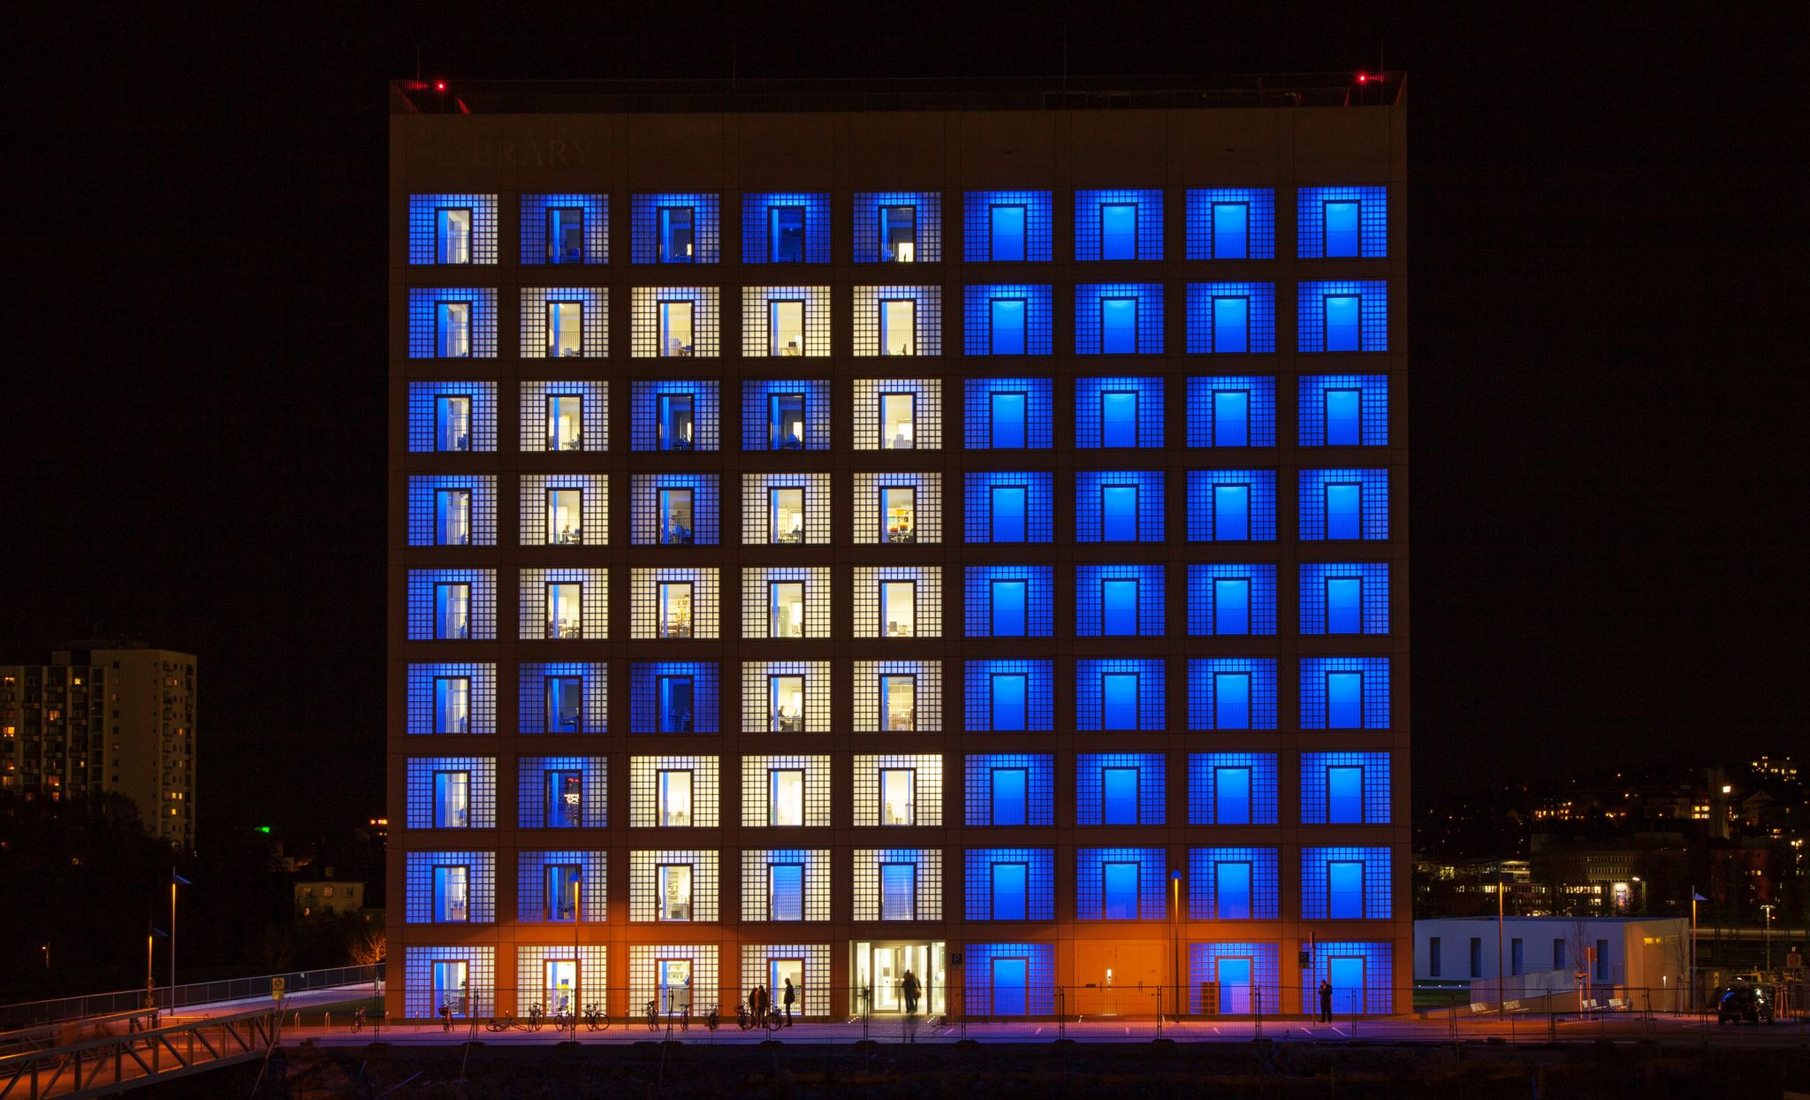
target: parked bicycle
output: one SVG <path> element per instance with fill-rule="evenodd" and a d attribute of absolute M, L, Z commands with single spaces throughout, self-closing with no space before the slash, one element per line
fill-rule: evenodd
<path fill-rule="evenodd" d="M 644 1006 L 644 1012 L 648 1031 L 657 1031 L 659 1027 L 659 1016 L 657 998 L 648 1000 Z"/>
<path fill-rule="evenodd" d="M 592 1032 L 607 1030 L 610 1025 L 610 1019 L 599 1004 L 593 1003 L 587 1005 L 584 1014 L 584 1021 L 587 1028 Z"/>
<path fill-rule="evenodd" d="M 527 1018 L 522 1021 L 513 1016 L 493 1017 L 485 1024 L 488 1032 L 502 1032 L 510 1030 L 539 1031 L 543 1026 L 545 1017 L 544 1008 L 541 1004 L 533 1004 L 530 1008 Z"/>
<path fill-rule="evenodd" d="M 720 1024 L 721 1020 L 720 1006 L 714 1004 L 705 1015 L 705 1024 L 708 1030 L 713 1032 L 717 1030 Z"/>
<path fill-rule="evenodd" d="M 356 1034 L 363 1030 L 366 1022 L 366 1015 L 364 1007 L 359 1007 L 354 1012 L 351 1025 L 351 1031 Z"/>

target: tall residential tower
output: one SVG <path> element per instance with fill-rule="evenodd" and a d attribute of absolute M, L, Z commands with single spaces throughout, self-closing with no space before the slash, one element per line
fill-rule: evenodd
<path fill-rule="evenodd" d="M 1280 81 L 1024 84 L 397 84 L 391 94 L 389 634 L 390 1014 L 411 1018 L 605 1002 L 610 1012 L 733 1005 L 753 984 L 799 986 L 807 1017 L 900 1011 L 909 970 L 929 1011 L 1001 1016 L 1072 1012 L 1152 1011 L 1158 984 L 1189 1011 L 1297 1013 L 1324 977 L 1342 1013 L 1406 1011 L 1410 983 L 1404 109 L 1395 75 Z"/>

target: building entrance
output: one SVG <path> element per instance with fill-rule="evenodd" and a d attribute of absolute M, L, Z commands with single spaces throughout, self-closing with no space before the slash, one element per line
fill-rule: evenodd
<path fill-rule="evenodd" d="M 858 1011 L 868 1007 L 865 996 L 871 993 L 871 1012 L 883 1014 L 905 1014 L 904 976 L 908 971 L 916 978 L 919 988 L 917 1011 L 920 1015 L 942 1014 L 946 1011 L 945 988 L 945 946 L 943 942 L 887 943 L 858 942 L 853 946 L 855 983 L 854 1005 Z"/>

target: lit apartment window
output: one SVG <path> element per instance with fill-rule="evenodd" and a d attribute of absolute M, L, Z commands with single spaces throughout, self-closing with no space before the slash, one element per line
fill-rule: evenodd
<path fill-rule="evenodd" d="M 434 771 L 433 776 L 433 795 L 432 828 L 468 828 L 470 824 L 471 792 L 471 776 L 469 771 Z"/>
<path fill-rule="evenodd" d="M 691 394 L 659 394 L 656 399 L 656 442 L 658 450 L 667 451 L 691 450 L 693 446 L 695 419 L 695 396 Z"/>
<path fill-rule="evenodd" d="M 879 206 L 878 214 L 880 262 L 913 263 L 917 257 L 917 207 L 908 205 Z"/>
<path fill-rule="evenodd" d="M 768 426 L 769 450 L 800 450 L 805 448 L 805 410 L 806 398 L 803 393 L 770 393 L 768 397 Z"/>
<path fill-rule="evenodd" d="M 883 921 L 910 921 L 916 919 L 916 896 L 917 866 L 912 863 L 880 863 L 879 869 L 880 904 L 879 909 L 879 919 Z"/>
<path fill-rule="evenodd" d="M 792 205 L 774 205 L 768 207 L 769 260 L 776 263 L 798 263 L 804 261 L 806 210 L 804 206 Z"/>
<path fill-rule="evenodd" d="M 576 451 L 582 449 L 583 419 L 583 397 L 577 394 L 551 394 L 546 397 L 546 423 L 547 449 L 551 451 Z"/>
<path fill-rule="evenodd" d="M 879 625 L 881 637 L 902 638 L 914 636 L 916 583 L 912 581 L 880 581 L 879 586 L 881 621 Z"/>
<path fill-rule="evenodd" d="M 441 676 L 433 679 L 434 733 L 462 734 L 469 732 L 470 718 L 471 682 L 470 677 L 457 677 Z"/>
<path fill-rule="evenodd" d="M 445 640 L 465 640 L 470 638 L 470 615 L 471 585 L 465 582 L 435 583 L 434 590 L 435 638 Z"/>
<path fill-rule="evenodd" d="M 913 449 L 915 445 L 915 413 L 916 393 L 901 393 L 882 392 L 879 396 L 879 409 L 882 449 Z"/>
<path fill-rule="evenodd" d="M 445 358 L 462 358 L 471 356 L 471 305 L 467 302 L 440 301 L 435 304 L 436 339 L 435 344 L 438 356 Z"/>
<path fill-rule="evenodd" d="M 659 582 L 657 589 L 657 606 L 656 637 L 664 639 L 684 639 L 693 637 L 693 582 Z"/>
<path fill-rule="evenodd" d="M 435 397 L 434 414 L 435 436 L 435 450 L 449 452 L 471 451 L 471 421 L 472 401 L 469 395 L 441 395 Z"/>
<path fill-rule="evenodd" d="M 798 544 L 804 542 L 805 505 L 803 488 L 776 487 L 768 489 L 770 540 L 776 544 Z"/>
<path fill-rule="evenodd" d="M 804 769 L 784 768 L 768 769 L 769 800 L 769 826 L 804 826 L 805 773 Z"/>
<path fill-rule="evenodd" d="M 662 206 L 657 209 L 656 220 L 657 241 L 656 246 L 656 258 L 659 263 L 693 263 L 695 240 L 695 208 L 688 206 Z"/>
<path fill-rule="evenodd" d="M 546 224 L 546 261 L 551 264 L 575 264 L 584 262 L 584 220 L 582 207 L 548 207 L 545 212 Z"/>
<path fill-rule="evenodd" d="M 657 726 L 660 733 L 691 733 L 694 729 L 695 678 L 689 675 L 675 674 L 657 675 L 655 683 Z"/>
<path fill-rule="evenodd" d="M 1026 257 L 1026 207 L 1021 204 L 995 204 L 990 207 L 989 222 L 991 250 L 989 259 L 998 262 L 1023 262 Z"/>
<path fill-rule="evenodd" d="M 891 544 L 908 544 L 917 542 L 916 505 L 916 488 L 909 486 L 882 486 L 879 490 L 879 506 L 884 526 L 884 541 Z"/>
<path fill-rule="evenodd" d="M 582 526 L 582 489 L 547 489 L 545 493 L 546 521 L 545 527 L 547 543 L 551 545 L 580 545 L 584 542 Z"/>
<path fill-rule="evenodd" d="M 471 490 L 466 488 L 435 489 L 435 545 L 471 545 Z"/>
<path fill-rule="evenodd" d="M 685 922 L 692 920 L 692 874 L 693 868 L 691 864 L 659 864 L 656 869 L 657 903 L 656 919 L 660 921 Z"/>
<path fill-rule="evenodd" d="M 802 300 L 773 300 L 768 303 L 769 313 L 769 355 L 777 357 L 795 357 L 804 355 L 805 339 L 805 313 L 806 303 Z"/>
<path fill-rule="evenodd" d="M 436 232 L 436 259 L 439 264 L 467 264 L 471 262 L 471 236 L 474 212 L 469 208 L 451 208 L 443 207 L 436 210 L 435 220 Z"/>
<path fill-rule="evenodd" d="M 1003 826 L 1023 825 L 1027 823 L 1028 805 L 1028 769 L 1020 767 L 993 767 L 989 775 L 991 824 Z"/>
<path fill-rule="evenodd" d="M 910 732 L 916 729 L 917 692 L 915 674 L 880 674 L 880 698 L 882 709 L 882 729 L 891 732 Z"/>
<path fill-rule="evenodd" d="M 693 324 L 695 302 L 683 299 L 670 299 L 658 301 L 658 354 L 662 357 L 690 357 L 694 351 Z"/>
<path fill-rule="evenodd" d="M 659 542 L 664 545 L 692 545 L 694 540 L 693 490 L 688 488 L 661 488 L 657 493 L 659 520 Z"/>
<path fill-rule="evenodd" d="M 915 820 L 913 799 L 916 776 L 915 770 L 907 768 L 881 768 L 878 773 L 879 797 L 881 809 L 880 824 L 887 826 L 912 825 Z"/>
<path fill-rule="evenodd" d="M 581 865 L 566 863 L 546 864 L 544 868 L 545 890 L 542 920 L 567 922 L 576 920 L 580 901 L 581 875 Z"/>
<path fill-rule="evenodd" d="M 582 824 L 583 808 L 582 802 L 583 782 L 582 771 L 575 769 L 550 769 L 543 774 L 544 809 L 546 826 L 550 828 L 577 828 Z"/>
<path fill-rule="evenodd" d="M 803 732 L 804 726 L 804 715 L 805 677 L 797 674 L 781 674 L 768 676 L 768 702 L 769 728 L 772 732 L 787 733 Z"/>
<path fill-rule="evenodd" d="M 690 827 L 692 820 L 692 802 L 693 772 L 688 769 L 662 769 L 656 773 L 657 824 L 662 827 Z"/>
<path fill-rule="evenodd" d="M 578 733 L 583 727 L 583 677 L 574 675 L 553 675 L 544 677 L 545 728 L 548 733 Z"/>
<path fill-rule="evenodd" d="M 879 355 L 912 356 L 916 345 L 915 326 L 916 301 L 912 299 L 882 299 L 879 303 L 880 314 Z"/>
<path fill-rule="evenodd" d="M 551 582 L 545 584 L 545 595 L 547 612 L 546 637 L 550 639 L 568 639 L 582 637 L 582 585 L 575 582 Z"/>
<path fill-rule="evenodd" d="M 805 597 L 803 581 L 769 581 L 769 638 L 804 638 Z"/>
<path fill-rule="evenodd" d="M 546 355 L 552 358 L 581 356 L 583 347 L 583 323 L 580 301 L 554 301 L 545 302 L 547 341 Z"/>
<path fill-rule="evenodd" d="M 436 922 L 466 922 L 470 919 L 469 902 L 470 868 L 465 865 L 438 865 L 433 868 L 432 885 L 432 919 Z"/>

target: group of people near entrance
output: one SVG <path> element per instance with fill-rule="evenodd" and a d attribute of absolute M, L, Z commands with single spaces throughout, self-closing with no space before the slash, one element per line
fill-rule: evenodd
<path fill-rule="evenodd" d="M 756 1026 L 766 1026 L 771 1018 L 777 1019 L 777 1013 L 771 1002 L 771 993 L 762 985 L 758 984 L 749 991 L 747 999 L 748 1008 Z M 796 988 L 788 976 L 784 981 L 784 987 L 782 996 L 783 1008 L 783 1026 L 792 1027 L 793 1006 L 796 1002 Z M 776 1023 L 772 1026 L 782 1026 Z"/>

